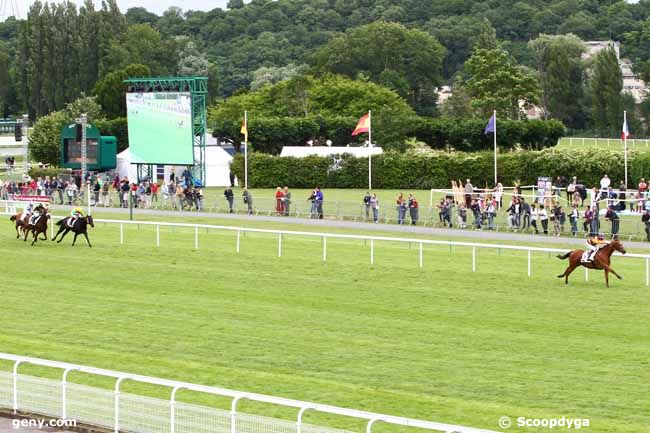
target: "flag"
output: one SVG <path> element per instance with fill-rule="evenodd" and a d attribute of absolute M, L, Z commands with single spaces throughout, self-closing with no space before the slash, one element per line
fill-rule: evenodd
<path fill-rule="evenodd" d="M 494 133 L 495 131 L 495 124 L 496 122 L 495 115 L 493 114 L 490 119 L 486 127 L 485 128 L 484 132 L 486 135 L 490 133 Z"/>
<path fill-rule="evenodd" d="M 247 141 L 248 135 L 247 123 L 246 120 L 243 120 L 242 125 L 240 131 L 245 137 L 246 142 Z"/>
<path fill-rule="evenodd" d="M 365 114 L 367 115 L 362 116 L 359 121 L 356 127 L 352 133 L 352 137 L 369 131 L 370 127 L 370 121 L 369 114 Z"/>
<path fill-rule="evenodd" d="M 630 136 L 629 130 L 628 127 L 627 120 L 625 117 L 624 121 L 622 131 L 621 139 L 624 140 L 628 139 Z"/>

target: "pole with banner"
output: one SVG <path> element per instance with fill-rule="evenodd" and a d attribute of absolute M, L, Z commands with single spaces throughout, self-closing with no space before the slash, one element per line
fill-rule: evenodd
<path fill-rule="evenodd" d="M 367 114 L 361 117 L 356 127 L 352 133 L 352 137 L 366 132 L 368 133 L 368 162 L 369 190 L 373 189 L 372 188 L 372 159 L 371 161 L 372 153 L 372 142 L 371 119 L 371 111 L 369 110 Z"/>
<path fill-rule="evenodd" d="M 622 132 L 622 138 L 624 146 L 624 177 L 625 187 L 628 188 L 628 153 L 627 140 L 629 136 L 629 132 L 626 115 L 626 111 L 624 111 L 624 120 Z"/>
<path fill-rule="evenodd" d="M 371 114 L 371 110 L 369 110 L 368 113 L 368 161 L 369 183 L 369 190 L 372 190 L 372 146 L 373 148 L 372 139 L 372 134 L 371 121 L 372 119 Z"/>
<path fill-rule="evenodd" d="M 245 160 L 244 164 L 245 166 L 244 181 L 244 186 L 247 190 L 248 186 L 248 160 L 247 155 L 248 139 L 247 116 L 247 110 L 244 113 L 244 121 L 241 128 L 240 132 L 244 135 L 244 156 Z"/>
<path fill-rule="evenodd" d="M 493 132 L 494 154 L 494 181 L 495 187 L 497 184 L 497 178 L 498 180 L 497 171 L 497 137 L 496 139 L 497 132 L 496 118 L 497 119 L 496 111 L 494 109 L 493 114 L 485 128 L 484 133 L 487 135 Z"/>

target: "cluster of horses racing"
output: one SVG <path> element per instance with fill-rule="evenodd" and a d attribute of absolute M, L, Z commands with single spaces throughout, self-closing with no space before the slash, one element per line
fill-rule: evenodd
<path fill-rule="evenodd" d="M 47 233 L 49 222 L 51 215 L 47 208 L 43 208 L 39 216 L 33 219 L 31 215 L 25 215 L 24 211 L 10 217 L 10 221 L 15 222 L 16 238 L 20 239 L 22 235 L 24 241 L 27 241 L 28 236 L 32 233 L 33 239 L 31 245 L 34 245 L 39 239 L 39 235 L 43 235 L 42 240 L 48 240 Z M 55 224 L 58 226 L 58 232 L 51 240 L 60 243 L 67 234 L 72 231 L 74 233 L 73 246 L 75 245 L 77 238 L 80 234 L 84 236 L 89 247 L 93 247 L 89 240 L 87 231 L 89 226 L 94 228 L 94 223 L 92 215 L 78 217 L 72 224 L 73 217 L 69 216 L 60 220 Z"/>

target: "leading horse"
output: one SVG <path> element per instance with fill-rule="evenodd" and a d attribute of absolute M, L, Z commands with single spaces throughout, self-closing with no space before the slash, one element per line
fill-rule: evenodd
<path fill-rule="evenodd" d="M 614 274 L 619 280 L 623 278 L 615 271 L 611 267 L 611 257 L 615 250 L 625 255 L 626 251 L 622 244 L 618 239 L 614 239 L 614 240 L 599 250 L 591 262 L 582 262 L 582 256 L 585 250 L 574 250 L 562 255 L 556 256 L 560 259 L 569 259 L 569 265 L 563 274 L 557 276 L 560 278 L 565 278 L 565 283 L 568 284 L 568 277 L 577 267 L 582 266 L 589 269 L 604 270 L 604 274 L 606 285 L 609 288 L 609 282 L 608 277 L 610 272 Z"/>
<path fill-rule="evenodd" d="M 55 241 L 61 232 L 63 234 L 56 243 L 60 243 L 67 234 L 68 232 L 73 231 L 75 234 L 72 246 L 74 246 L 78 235 L 83 234 L 87 241 L 89 247 L 92 247 L 88 237 L 87 231 L 88 225 L 94 228 L 94 224 L 93 217 L 90 215 L 86 216 L 77 218 L 71 228 L 69 223 L 72 217 L 68 217 L 61 220 L 56 223 L 59 227 L 57 234 L 52 238 L 52 241 Z"/>

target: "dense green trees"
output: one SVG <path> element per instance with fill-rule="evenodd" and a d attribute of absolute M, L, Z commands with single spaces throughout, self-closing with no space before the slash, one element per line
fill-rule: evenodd
<path fill-rule="evenodd" d="M 600 52 L 595 58 L 593 70 L 593 76 L 591 80 L 592 108 L 594 127 L 600 134 L 609 135 L 620 133 L 622 122 L 622 102 L 621 93 L 623 85 L 622 75 L 617 60 L 616 55 L 613 49 L 608 49 Z"/>

